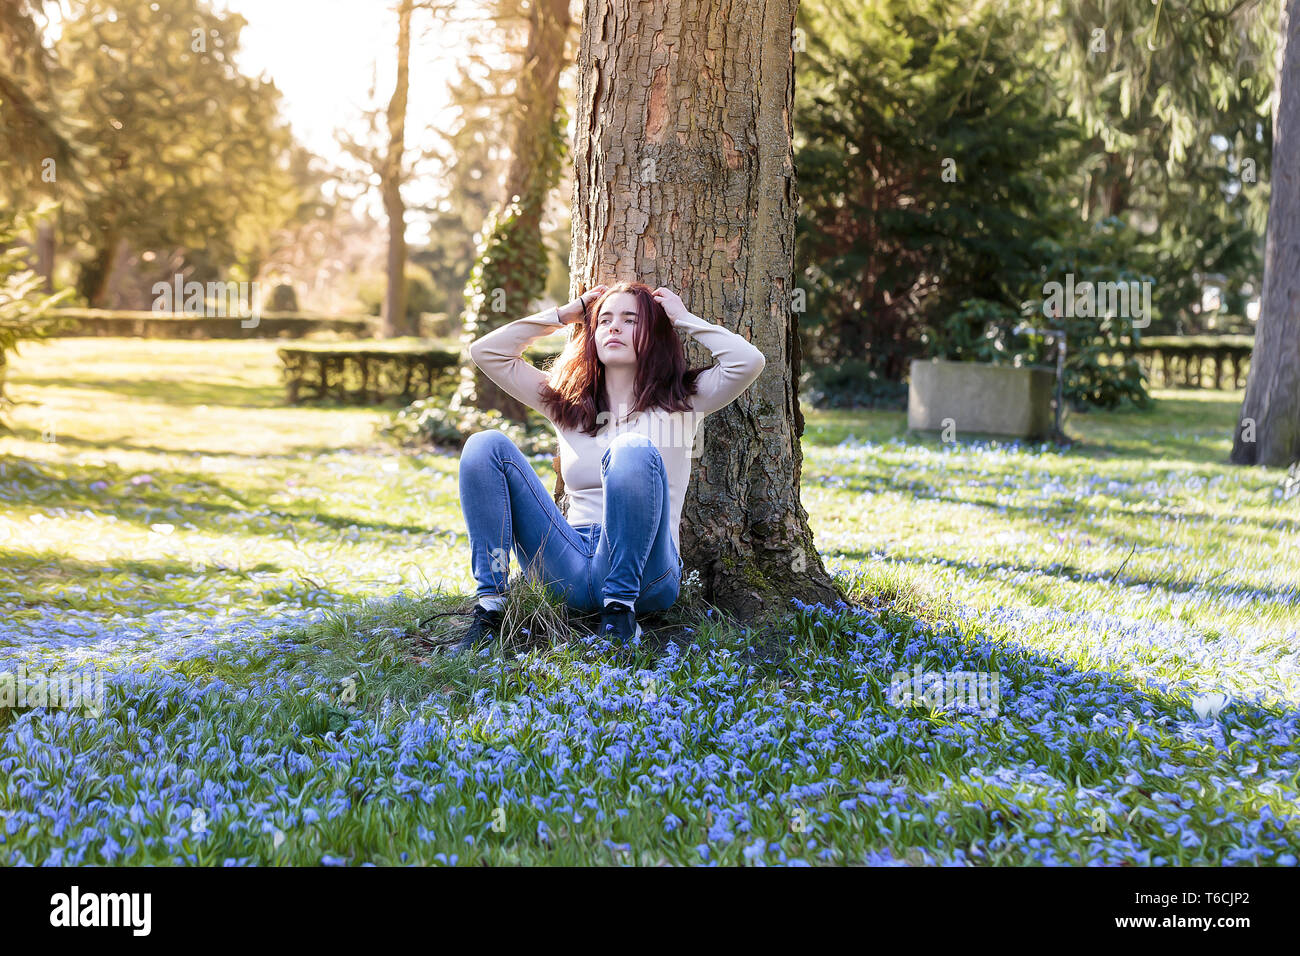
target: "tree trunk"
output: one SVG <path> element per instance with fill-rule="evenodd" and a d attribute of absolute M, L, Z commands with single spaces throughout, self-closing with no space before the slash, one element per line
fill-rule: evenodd
<path fill-rule="evenodd" d="M 706 598 L 745 621 L 765 610 L 785 611 L 791 597 L 830 604 L 840 597 L 816 550 L 800 496 L 802 418 L 796 394 L 800 360 L 796 320 L 791 304 L 797 195 L 792 151 L 793 31 L 797 0 L 742 1 L 722 9 L 707 0 L 671 0 L 660 4 L 587 4 L 579 57 L 572 271 L 574 289 L 630 279 L 677 290 L 692 313 L 741 332 L 764 352 L 768 365 L 755 383 L 730 405 L 703 420 L 702 454 L 694 463 L 680 527 L 683 563 L 700 572 Z M 691 365 L 710 364 L 708 350 L 687 339 Z"/>
<path fill-rule="evenodd" d="M 1273 105 L 1273 158 L 1261 304 L 1243 404 L 1230 459 L 1232 463 L 1283 467 L 1300 459 L 1300 35 L 1300 21 L 1296 16 L 1296 0 L 1285 0 L 1281 8 L 1277 76 Z"/>
<path fill-rule="evenodd" d="M 1106 217 L 1116 217 L 1121 215 L 1128 209 L 1130 184 L 1132 176 L 1132 157 L 1125 158 L 1111 152 L 1107 157 L 1108 181 L 1106 187 Z"/>
<path fill-rule="evenodd" d="M 42 289 L 47 294 L 54 293 L 53 274 L 55 265 L 56 247 L 56 234 L 54 218 L 42 220 L 38 225 L 35 244 L 36 260 L 36 270 L 43 280 Z"/>
<path fill-rule="evenodd" d="M 530 303 L 544 293 L 549 262 L 540 227 L 544 207 L 558 177 L 563 132 L 558 126 L 559 80 L 564 64 L 564 48 L 570 26 L 569 0 L 536 0 L 529 6 L 529 32 L 517 89 L 517 117 L 503 201 L 487 223 L 475 273 L 467 290 L 468 307 L 464 319 L 464 341 L 474 341 L 501 325 L 530 313 Z M 495 409 L 512 422 L 525 422 L 528 407 L 503 390 L 472 363 L 465 363 L 451 408 L 472 407 L 485 411 Z"/>
<path fill-rule="evenodd" d="M 530 26 L 522 73 L 518 87 L 519 121 L 515 128 L 511 160 L 505 183 L 505 201 L 522 200 L 540 192 L 539 185 L 549 189 L 547 167 L 556 163 L 551 154 L 555 145 L 550 134 L 559 101 L 559 78 L 564 65 L 564 46 L 571 23 L 568 0 L 536 0 L 530 7 Z M 541 204 L 528 206 L 521 211 L 516 228 L 537 236 L 540 243 Z"/>
<path fill-rule="evenodd" d="M 114 258 L 105 281 L 105 286 L 100 301 L 103 308 L 118 310 L 138 310 L 150 307 L 151 298 L 146 298 L 144 302 L 134 300 L 143 296 L 143 292 L 133 280 L 131 265 L 133 258 L 133 248 L 129 240 L 124 237 L 118 240 Z"/>
<path fill-rule="evenodd" d="M 1120 155 L 1106 150 L 1100 138 L 1094 137 L 1090 146 L 1104 154 L 1104 160 L 1100 169 L 1093 170 L 1088 176 L 1083 206 L 1081 211 L 1083 220 L 1088 222 L 1093 220 L 1094 214 L 1098 218 L 1118 216 L 1127 211 L 1129 205 L 1130 187 L 1133 170 L 1131 157 L 1126 159 Z"/>
<path fill-rule="evenodd" d="M 82 265 L 78 278 L 78 294 L 84 298 L 90 308 L 104 308 L 114 266 L 117 260 L 120 231 L 114 227 L 105 231 L 91 259 Z"/>
<path fill-rule="evenodd" d="M 389 138 L 388 151 L 381 176 L 381 191 L 388 222 L 388 245 L 386 269 L 386 290 L 382 321 L 382 336 L 389 337 L 413 334 L 407 315 L 407 292 L 405 278 L 407 251 L 405 239 L 405 205 L 400 191 L 403 180 L 404 133 L 409 81 L 410 24 L 414 0 L 402 0 L 399 10 L 399 33 L 395 88 L 387 112 Z"/>

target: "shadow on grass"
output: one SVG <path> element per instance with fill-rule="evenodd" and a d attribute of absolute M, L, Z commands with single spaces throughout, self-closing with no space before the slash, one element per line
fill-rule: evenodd
<path fill-rule="evenodd" d="M 158 521 L 160 515 L 180 510 L 184 520 L 203 530 L 231 533 L 232 527 L 215 519 L 225 516 L 247 519 L 237 530 L 240 534 L 279 536 L 284 532 L 271 521 L 292 522 L 298 529 L 319 527 L 325 539 L 324 529 L 348 529 L 354 527 L 363 532 L 443 536 L 453 533 L 451 529 L 408 523 L 403 524 L 316 511 L 294 506 L 274 508 L 254 493 L 238 492 L 223 483 L 189 472 L 169 472 L 153 468 L 146 470 L 151 480 L 138 486 L 128 485 L 119 491 L 130 497 L 108 498 L 108 489 L 94 493 L 89 486 L 100 480 L 110 484 L 130 481 L 134 474 L 114 466 L 88 466 L 61 463 L 56 465 L 25 458 L 0 459 L 4 478 L 35 484 L 29 503 L 34 506 L 85 509 L 117 517 L 119 521 L 145 528 Z M 218 498 L 228 498 L 236 504 L 219 503 Z M 185 485 L 173 493 L 173 485 Z"/>
<path fill-rule="evenodd" d="M 1272 599 L 1300 599 L 1300 588 L 1295 587 L 1284 589 L 1260 587 L 1255 585 L 1213 586 L 1211 581 L 1202 582 L 1177 578 L 1098 573 L 1087 574 L 1071 564 L 1035 565 L 1011 562 L 986 562 L 982 563 L 943 558 L 910 556 L 891 554 L 886 559 L 894 565 L 938 566 L 970 573 L 976 577 L 993 571 L 1009 571 L 1038 575 L 1081 583 L 1113 583 L 1121 587 L 1144 586 L 1172 593 L 1202 592 L 1207 598 L 1236 596 L 1244 591 Z M 847 560 L 866 561 L 879 558 L 879 554 L 861 551 L 840 551 L 838 555 Z M 1054 596 L 1046 592 L 1040 592 L 1045 601 Z M 1147 550 L 1158 549 L 1153 546 Z"/>
<path fill-rule="evenodd" d="M 207 457 L 218 459 L 248 459 L 259 462 L 300 461 L 303 454 L 327 455 L 350 450 L 355 445 L 307 445 L 291 446 L 289 451 L 275 453 L 265 452 L 246 453 L 227 449 L 212 449 L 198 448 L 188 445 L 169 448 L 154 445 L 140 444 L 127 440 L 118 439 L 94 440 L 59 434 L 57 444 L 71 448 L 92 449 L 97 451 L 116 450 L 182 457 L 186 458 Z M 9 432 L 17 439 L 36 442 L 42 440 L 42 432 L 20 425 Z"/>
<path fill-rule="evenodd" d="M 974 496 L 966 498 L 940 493 L 928 485 L 919 487 L 912 483 L 893 482 L 888 476 L 878 475 L 838 483 L 831 477 L 820 483 L 828 489 L 859 494 L 875 494 L 893 492 L 928 501 L 942 502 L 959 506 L 973 506 L 1003 515 L 1018 517 L 1039 525 L 1043 519 L 1076 519 L 1082 514 L 1089 514 L 1091 509 L 1049 501 L 1035 505 L 1005 504 L 996 499 Z M 1107 505 L 1106 513 L 1113 521 L 1136 517 L 1183 521 L 1191 525 L 1221 523 L 1222 518 L 1189 508 L 1164 507 L 1157 511 L 1141 508 L 1130 502 Z M 1300 518 L 1272 517 L 1268 519 L 1238 515 L 1238 523 L 1252 525 L 1265 530 L 1300 532 Z"/>
<path fill-rule="evenodd" d="M 457 654 L 449 652 L 470 624 L 475 597 L 434 591 L 413 598 L 404 592 L 390 597 L 367 597 L 332 610 L 322 622 L 305 628 L 289 640 L 298 646 L 293 662 L 344 687 L 357 680 L 365 662 L 384 676 L 368 678 L 357 689 L 356 704 L 362 711 L 375 711 L 385 699 L 410 705 L 432 693 L 453 701 L 467 702 L 488 685 L 484 666 L 494 660 L 505 663 L 507 673 L 517 671 L 520 657 L 556 655 L 580 656 L 589 648 L 619 666 L 650 668 L 668 653 L 671 643 L 686 652 L 694 643 L 705 648 L 730 631 L 753 634 L 754 642 L 743 658 L 770 669 L 780 626 L 771 623 L 790 612 L 777 613 L 742 628 L 721 610 L 687 592 L 669 609 L 637 615 L 644 634 L 636 647 L 619 647 L 599 634 L 600 611 L 579 612 L 565 606 L 556 593 L 520 570 L 510 580 L 500 635 L 486 647 Z M 527 690 L 498 675 L 493 686 L 506 697 Z"/>
<path fill-rule="evenodd" d="M 197 570 L 192 563 L 169 558 L 145 560 L 128 558 L 114 559 L 113 563 L 81 560 L 50 552 L 37 553 L 0 550 L 0 566 L 13 573 L 5 597 L 10 604 L 23 607 L 50 606 L 85 610 L 92 608 L 121 610 L 134 604 L 134 599 L 157 588 L 182 588 L 188 584 L 212 585 L 213 577 L 253 582 L 253 574 L 278 574 L 287 569 L 264 560 L 248 566 L 234 566 L 221 562 L 206 561 Z M 103 594 L 88 598 L 84 592 L 104 580 L 124 576 L 132 578 L 130 590 L 115 589 L 111 597 Z"/>
<path fill-rule="evenodd" d="M 1108 755 L 1093 751 L 1093 716 L 1115 719 L 1123 709 L 1152 731 L 1140 747 L 1154 765 L 1181 729 L 1161 723 L 1163 717 L 1188 725 L 1200 723 L 1187 692 L 1154 688 L 1114 670 L 1090 668 L 968 624 L 936 631 L 925 606 L 909 612 L 909 604 L 925 602 L 925 595 L 861 589 L 854 604 L 783 609 L 775 607 L 762 619 L 743 626 L 701 603 L 687 602 L 660 613 L 638 617 L 647 633 L 640 647 L 621 649 L 591 634 L 591 626 L 572 617 L 543 591 L 519 581 L 512 585 L 502 638 L 475 653 L 449 655 L 442 651 L 467 626 L 473 598 L 443 593 L 362 601 L 291 638 L 298 646 L 294 662 L 355 695 L 349 702 L 361 713 L 378 713 L 386 702 L 412 705 L 432 695 L 453 708 L 448 719 L 467 719 L 488 700 L 499 703 L 525 695 L 557 691 L 584 672 L 582 661 L 651 672 L 673 642 L 684 656 L 741 646 L 739 662 L 752 668 L 748 679 L 780 681 L 786 698 L 816 704 L 817 685 L 800 686 L 797 655 L 812 652 L 820 659 L 842 659 L 861 636 L 879 626 L 878 638 L 902 658 L 925 661 L 926 671 L 988 670 L 1001 675 L 1003 703 L 1034 702 L 1032 719 L 1007 705 L 984 741 L 1003 758 L 1063 762 L 1096 782 L 1118 771 L 1118 750 Z M 874 684 L 866 680 L 859 696 L 867 704 L 944 729 L 954 720 L 952 714 L 882 703 L 892 675 L 882 670 Z M 1285 706 L 1236 701 L 1220 716 L 1225 724 L 1260 729 L 1292 712 Z M 1079 734 L 1065 754 L 1031 728 L 1046 715 L 1063 720 L 1067 711 L 1075 722 L 1055 728 L 1060 735 Z M 929 787 L 936 765 L 918 761 L 903 761 L 888 771 L 922 777 Z M 1201 748 L 1197 761 L 1213 760 L 1229 772 L 1251 759 L 1245 752 L 1226 760 L 1211 748 Z M 522 667 L 525 659 L 552 661 L 543 673 Z M 1085 751 L 1101 762 L 1083 767 Z"/>
<path fill-rule="evenodd" d="M 46 551 L 40 553 L 22 552 L 0 549 L 0 564 L 16 572 L 38 574 L 47 570 L 54 575 L 72 579 L 95 576 L 108 572 L 117 573 L 126 572 L 144 579 L 163 580 L 172 575 L 185 575 L 194 573 L 192 563 L 170 559 L 143 560 L 128 558 L 117 560 L 112 564 L 69 558 L 65 555 Z M 285 571 L 282 566 L 262 561 L 255 565 L 240 569 L 216 568 L 238 574 Z"/>

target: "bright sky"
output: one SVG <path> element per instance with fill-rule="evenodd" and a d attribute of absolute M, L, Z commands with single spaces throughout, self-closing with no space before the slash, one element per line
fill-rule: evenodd
<path fill-rule="evenodd" d="M 334 164 L 353 165 L 337 146 L 336 129 L 362 130 L 361 111 L 378 106 L 385 109 L 394 85 L 397 35 L 396 0 L 209 0 L 214 9 L 236 11 L 248 22 L 241 34 L 237 61 L 244 74 L 270 76 L 282 94 L 282 113 L 299 141 Z M 447 125 L 447 81 L 465 67 L 462 58 L 476 27 L 464 23 L 446 26 L 428 11 L 416 10 L 413 16 L 406 146 L 414 150 L 437 144 L 436 130 Z M 429 201 L 437 184 L 418 177 L 403 190 L 410 204 Z M 67 0 L 47 4 L 50 40 L 58 36 L 60 20 L 73 10 Z M 463 21 L 480 16 L 474 0 L 457 0 L 457 18 Z M 479 48 L 474 51 L 490 59 L 492 51 Z M 372 82 L 375 87 L 375 101 L 367 101 Z M 378 211 L 378 197 L 371 196 L 370 206 Z"/>
<path fill-rule="evenodd" d="M 270 75 L 283 95 L 282 109 L 298 140 L 323 157 L 343 165 L 353 165 L 337 146 L 336 129 L 359 129 L 364 109 L 386 106 L 395 82 L 397 19 L 394 0 L 215 0 L 214 8 L 236 11 L 249 22 L 242 32 L 238 61 L 243 73 Z M 428 11 L 415 10 L 412 20 L 409 98 L 407 116 L 407 146 L 414 149 L 431 147 L 439 141 L 434 131 L 446 124 L 447 82 L 461 67 L 461 44 L 455 40 L 461 27 L 440 25 Z M 427 203 L 435 193 L 436 183 L 418 177 L 402 190 L 410 204 Z M 377 195 L 371 194 L 367 203 L 373 214 L 382 219 Z M 412 222 L 407 239 L 420 242 L 423 229 Z M 373 83 L 376 99 L 367 99 Z"/>
<path fill-rule="evenodd" d="M 217 0 L 213 7 L 233 10 L 249 21 L 241 35 L 239 60 L 243 73 L 269 75 L 284 95 L 284 112 L 298 139 L 314 151 L 336 161 L 341 159 L 334 137 L 335 128 L 355 126 L 363 109 L 376 104 L 366 101 L 370 86 L 375 80 L 378 105 L 385 106 L 393 89 L 398 24 L 392 0 Z M 459 68 L 460 44 L 448 41 L 447 29 L 435 30 L 431 13 L 417 10 L 413 18 L 407 134 L 414 135 L 437 123 L 446 102 L 446 82 Z"/>

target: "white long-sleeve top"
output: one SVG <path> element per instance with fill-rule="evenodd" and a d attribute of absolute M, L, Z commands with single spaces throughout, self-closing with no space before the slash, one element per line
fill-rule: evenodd
<path fill-rule="evenodd" d="M 471 343 L 468 353 L 477 366 L 504 391 L 544 415 L 556 430 L 560 452 L 562 477 L 570 500 L 567 518 L 571 527 L 603 522 L 602 456 L 613 438 L 632 431 L 647 437 L 657 446 L 666 468 L 670 494 L 670 529 L 679 554 L 679 524 L 693 458 L 700 453 L 695 444 L 699 423 L 705 416 L 726 406 L 754 382 L 766 364 L 761 351 L 741 335 L 691 314 L 677 320 L 673 326 L 685 330 L 710 350 L 717 363 L 699 375 L 697 393 L 687 399 L 692 409 L 687 412 L 668 412 L 661 408 L 643 411 L 622 422 L 605 421 L 593 437 L 575 429 L 561 429 L 541 400 L 540 387 L 549 381 L 548 374 L 522 359 L 522 352 L 535 341 L 567 327 L 560 318 L 557 306 L 503 325 Z"/>

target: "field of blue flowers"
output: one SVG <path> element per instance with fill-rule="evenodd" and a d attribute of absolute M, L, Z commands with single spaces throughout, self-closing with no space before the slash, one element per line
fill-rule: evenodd
<path fill-rule="evenodd" d="M 560 635 L 543 605 L 528 604 L 538 626 L 507 653 L 450 661 L 415 640 L 420 618 L 466 607 L 471 589 L 453 454 L 401 454 L 375 437 L 376 410 L 284 407 L 271 344 L 64 340 L 25 348 L 11 369 L 14 434 L 0 438 L 0 670 L 11 674 L 98 673 L 104 690 L 99 708 L 0 707 L 0 863 L 595 864 L 1153 865 L 1186 863 L 1295 865 L 1300 851 L 1300 553 L 1300 498 L 1285 498 L 1282 472 L 1224 466 L 1237 393 L 1162 393 L 1155 413 L 1075 416 L 1073 449 L 910 438 L 896 413 L 810 412 L 805 437 L 804 498 L 823 558 L 851 600 L 827 607 L 794 601 L 759 624 L 738 628 L 686 591 L 657 638 L 625 653 L 579 628 Z M 985 709 L 897 693 L 900 674 L 994 674 L 997 696 Z"/>

